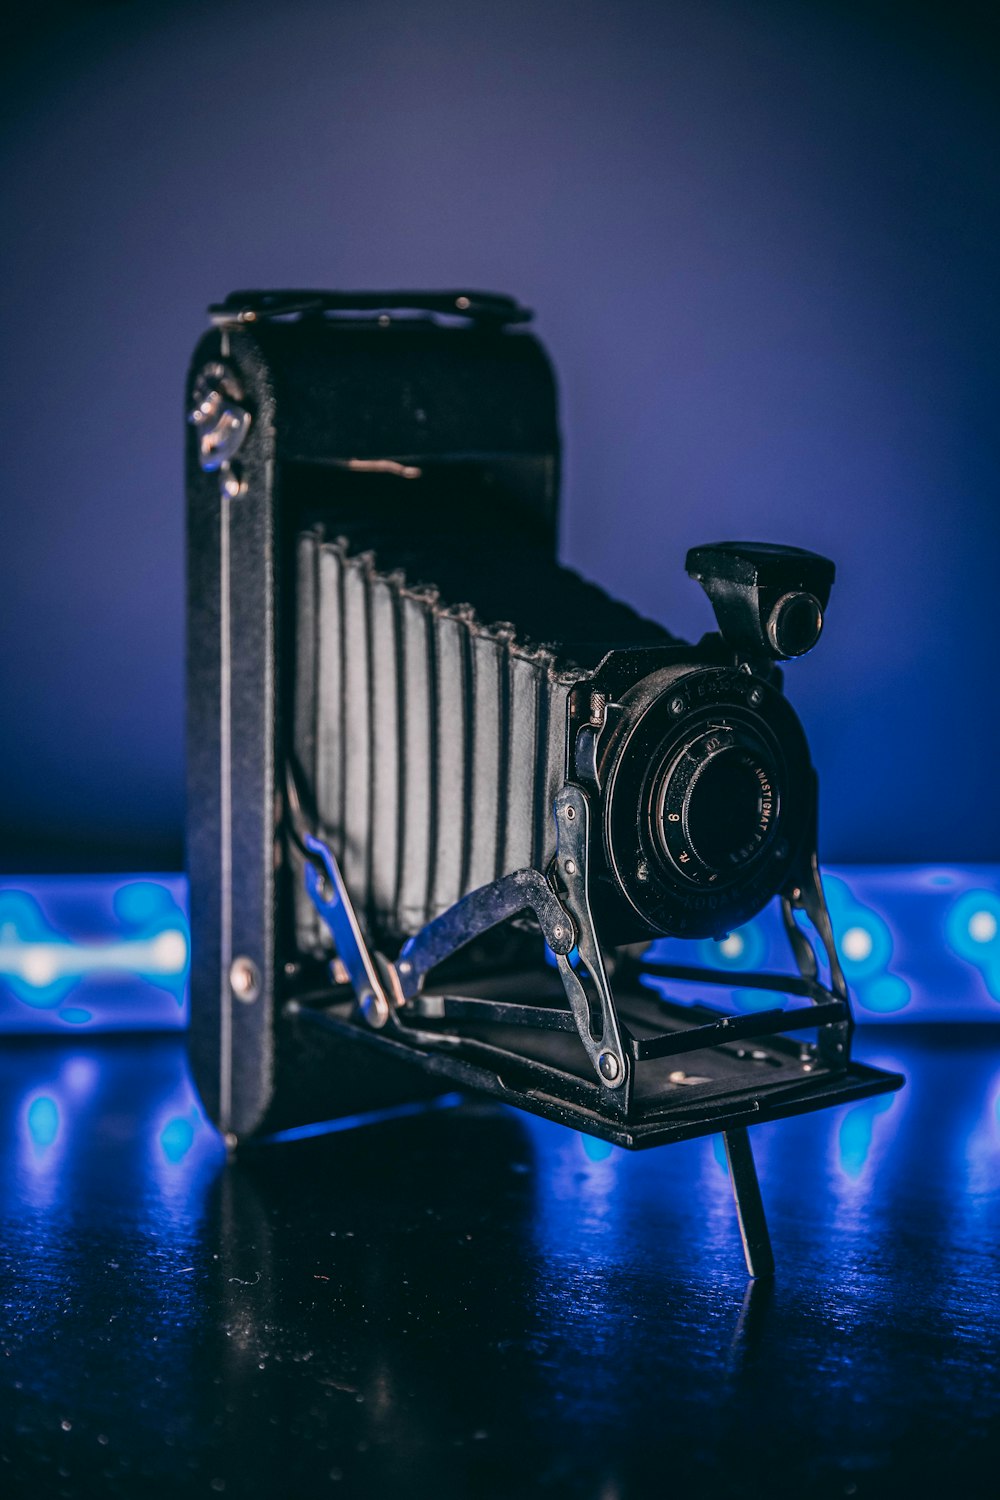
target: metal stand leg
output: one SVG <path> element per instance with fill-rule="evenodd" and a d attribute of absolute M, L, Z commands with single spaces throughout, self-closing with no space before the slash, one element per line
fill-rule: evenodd
<path fill-rule="evenodd" d="M 723 1136 L 747 1268 L 749 1275 L 756 1278 L 769 1277 L 774 1275 L 774 1259 L 747 1128 L 739 1127 L 724 1132 Z"/>

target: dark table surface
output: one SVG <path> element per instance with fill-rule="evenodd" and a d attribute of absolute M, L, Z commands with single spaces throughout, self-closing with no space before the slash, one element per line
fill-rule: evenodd
<path fill-rule="evenodd" d="M 861 1032 L 857 1055 L 908 1075 L 903 1093 L 752 1131 L 779 1269 L 774 1283 L 747 1284 L 720 1142 L 707 1139 L 633 1155 L 493 1104 L 468 1102 L 263 1149 L 226 1168 L 220 1145 L 201 1117 L 177 1040 L 133 1039 L 71 1044 L 5 1043 L 0 1054 L 0 1496 L 291 1495 L 577 1496 L 613 1500 L 635 1495 L 1000 1495 L 1000 1033 L 902 1029 Z"/>

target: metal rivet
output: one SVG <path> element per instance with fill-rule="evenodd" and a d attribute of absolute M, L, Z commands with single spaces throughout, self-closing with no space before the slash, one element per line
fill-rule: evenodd
<path fill-rule="evenodd" d="M 609 1082 L 613 1082 L 619 1077 L 621 1066 L 617 1057 L 611 1051 L 604 1051 L 599 1055 L 598 1064 L 599 1070 L 603 1078 Z"/>
<path fill-rule="evenodd" d="M 456 307 L 461 310 L 467 310 L 471 307 L 470 299 L 465 295 L 457 297 L 456 302 Z"/>
<path fill-rule="evenodd" d="M 576 862 L 572 859 L 566 859 L 564 862 L 564 868 L 567 874 L 571 876 L 575 874 L 577 869 Z"/>
<path fill-rule="evenodd" d="M 568 821 L 575 819 L 576 811 L 572 804 L 565 807 L 565 815 Z"/>
<path fill-rule="evenodd" d="M 384 997 L 367 991 L 361 998 L 360 1007 L 365 1020 L 375 1029 L 379 1029 L 385 1025 L 389 1017 L 388 1005 Z"/>
<path fill-rule="evenodd" d="M 261 990 L 261 974 L 256 964 L 249 957 L 241 956 L 234 959 L 230 968 L 229 981 L 232 992 L 237 999 L 246 1003 L 252 1003 L 259 997 Z"/>

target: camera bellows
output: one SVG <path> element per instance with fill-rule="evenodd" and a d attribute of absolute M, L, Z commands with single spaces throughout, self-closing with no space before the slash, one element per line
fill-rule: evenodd
<path fill-rule="evenodd" d="M 530 596 L 529 630 L 506 623 L 484 623 L 476 607 L 512 577 L 501 548 L 477 564 L 475 556 L 435 558 L 436 570 L 446 581 L 461 563 L 461 598 L 411 580 L 396 560 L 403 555 L 424 576 L 428 562 L 393 548 L 384 567 L 373 550 L 356 551 L 345 537 L 329 539 L 317 528 L 298 538 L 295 748 L 301 779 L 313 792 L 315 816 L 372 931 L 388 942 L 410 935 L 468 892 L 520 867 L 548 868 L 556 850 L 552 805 L 566 774 L 568 695 L 614 641 L 637 645 L 671 641 L 669 634 L 541 555 L 529 559 L 532 588 L 525 589 L 523 553 L 519 581 L 508 604 Z M 311 950 L 329 942 L 309 903 L 298 902 L 300 941 Z"/>

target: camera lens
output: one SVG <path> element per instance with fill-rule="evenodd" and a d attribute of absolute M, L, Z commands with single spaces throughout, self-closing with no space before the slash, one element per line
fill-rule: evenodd
<path fill-rule="evenodd" d="M 667 668 L 641 679 L 621 700 L 623 712 L 600 749 L 595 775 L 605 798 L 605 847 L 618 888 L 651 931 L 686 936 L 711 936 L 740 926 L 780 888 L 797 850 L 808 833 L 812 790 L 812 772 L 802 728 L 782 693 L 764 679 L 730 667 L 683 671 Z"/>
<path fill-rule="evenodd" d="M 764 743 L 749 727 L 731 722 L 712 725 L 686 742 L 664 768 L 657 797 L 657 819 L 662 848 L 671 864 L 688 879 L 703 885 L 737 875 L 763 848 L 774 828 L 777 799 L 775 778 Z"/>
<path fill-rule="evenodd" d="M 706 865 L 717 870 L 738 862 L 743 850 L 753 847 L 761 820 L 761 787 L 756 768 L 738 749 L 730 748 L 718 753 L 693 780 L 687 793 L 684 817 L 689 841 L 696 856 Z"/>

